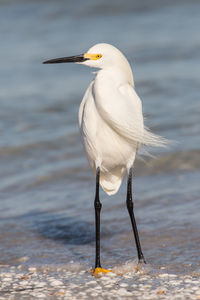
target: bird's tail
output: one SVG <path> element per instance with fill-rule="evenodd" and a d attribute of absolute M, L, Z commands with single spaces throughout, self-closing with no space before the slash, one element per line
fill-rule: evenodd
<path fill-rule="evenodd" d="M 113 195 L 113 194 L 117 193 L 118 190 L 121 184 L 124 173 L 125 170 L 121 168 L 117 168 L 111 171 L 112 172 L 107 172 L 101 171 L 100 178 L 100 184 L 104 191 L 109 195 Z"/>

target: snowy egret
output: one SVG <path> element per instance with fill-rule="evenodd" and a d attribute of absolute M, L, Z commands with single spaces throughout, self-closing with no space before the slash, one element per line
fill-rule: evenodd
<path fill-rule="evenodd" d="M 79 110 L 79 125 L 85 151 L 90 165 L 96 176 L 96 191 L 94 203 L 95 211 L 96 237 L 96 247 L 95 274 L 109 271 L 101 267 L 100 256 L 100 213 L 102 205 L 99 199 L 99 184 L 108 195 L 114 195 L 118 190 L 125 174 L 128 174 L 126 204 L 130 217 L 136 245 L 139 262 L 145 262 L 140 242 L 134 213 L 132 197 L 132 170 L 136 155 L 141 145 L 162 146 L 165 144 L 165 140 L 149 131 L 144 125 L 141 101 L 134 88 L 134 82 L 131 68 L 125 56 L 116 48 L 110 44 L 100 43 L 89 49 L 86 53 L 79 55 L 48 60 L 43 63 L 48 64 L 73 62 L 100 69 L 96 74 L 95 78 L 90 84 L 86 91 L 81 103 Z"/>

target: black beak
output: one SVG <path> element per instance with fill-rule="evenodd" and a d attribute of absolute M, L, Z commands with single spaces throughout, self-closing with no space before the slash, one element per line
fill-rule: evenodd
<path fill-rule="evenodd" d="M 57 58 L 49 60 L 43 62 L 43 64 L 47 64 L 60 63 L 70 63 L 74 62 L 75 63 L 80 62 L 78 63 L 88 60 L 88 58 L 86 58 L 85 59 L 84 54 L 82 54 L 80 55 L 73 56 L 67 57 Z"/>

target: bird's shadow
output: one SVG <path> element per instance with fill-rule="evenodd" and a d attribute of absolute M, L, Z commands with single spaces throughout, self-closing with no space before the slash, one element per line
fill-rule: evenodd
<path fill-rule="evenodd" d="M 42 218 L 43 217 L 38 218 L 34 225 L 34 229 L 41 237 L 57 241 L 64 244 L 79 245 L 84 245 L 89 244 L 94 242 L 94 225 L 88 222 L 77 217 L 70 217 L 62 215 L 62 216 L 51 213 Z"/>

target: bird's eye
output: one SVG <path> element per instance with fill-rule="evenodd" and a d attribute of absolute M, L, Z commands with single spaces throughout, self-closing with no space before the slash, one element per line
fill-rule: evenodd
<path fill-rule="evenodd" d="M 103 56 L 101 54 L 97 54 L 96 57 L 96 59 L 99 59 Z"/>

